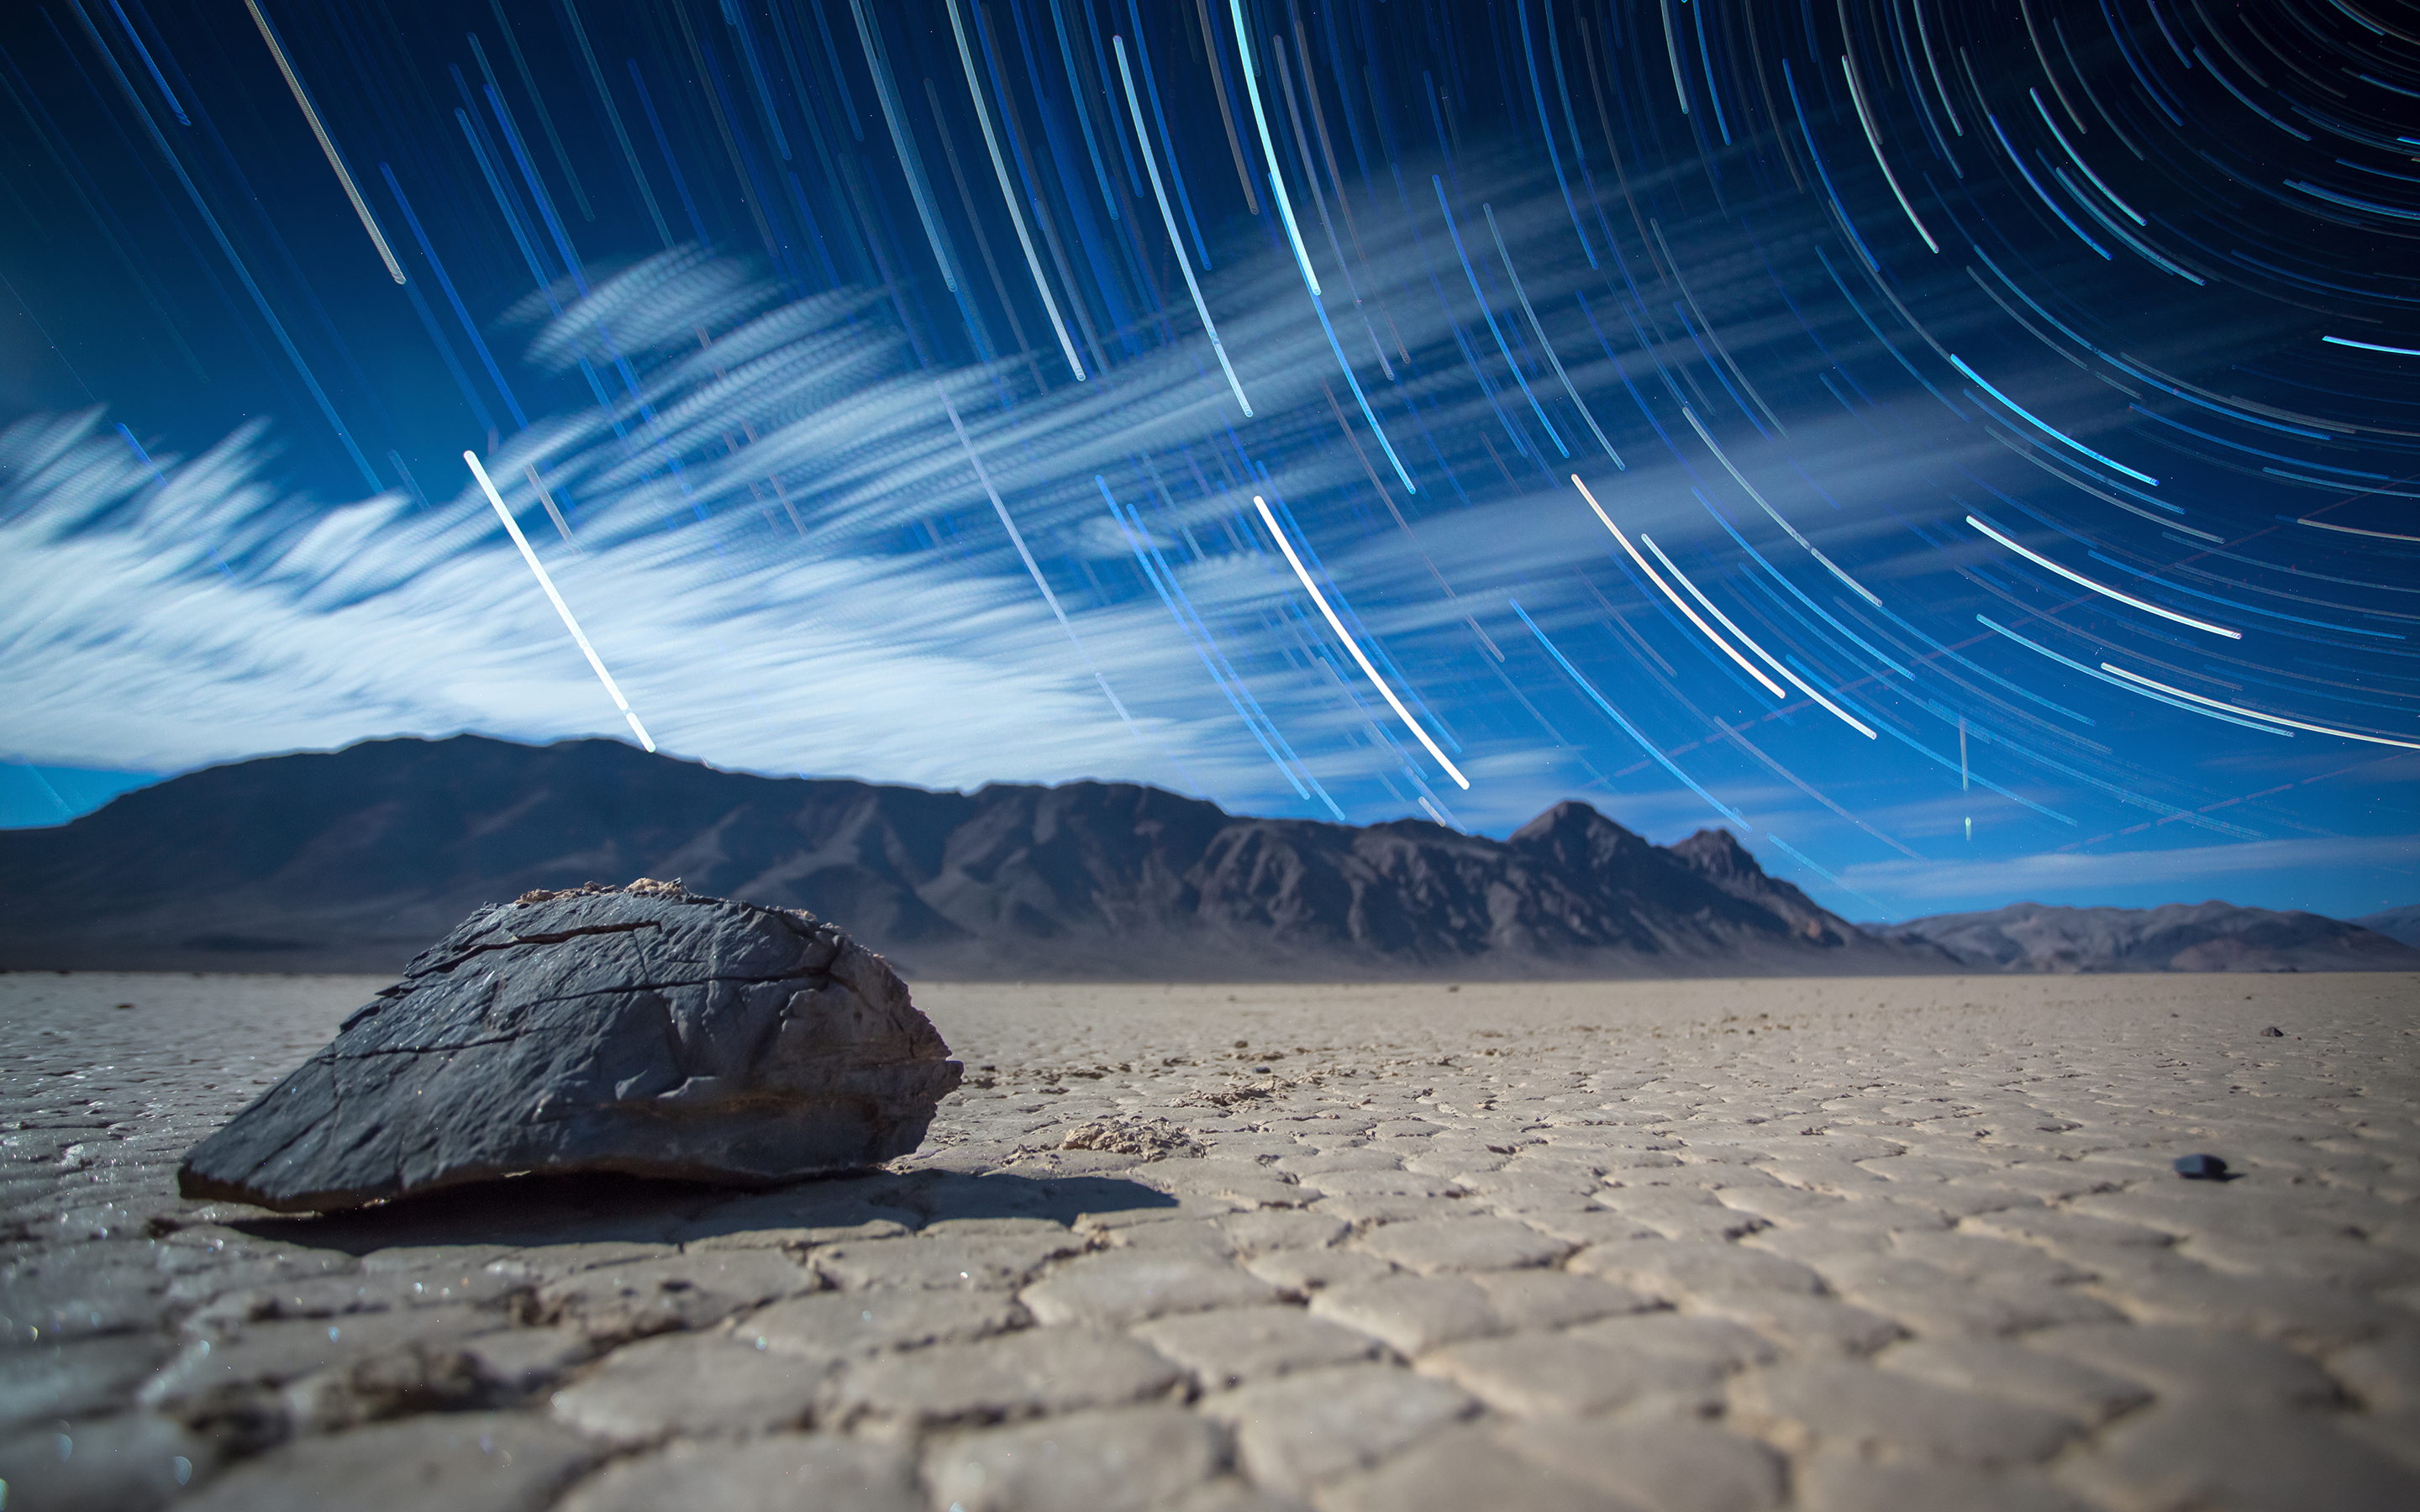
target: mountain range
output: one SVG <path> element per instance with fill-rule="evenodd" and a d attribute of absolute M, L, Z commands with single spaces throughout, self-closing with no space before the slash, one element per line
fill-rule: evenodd
<path fill-rule="evenodd" d="M 2360 921 L 2347 922 L 2306 912 L 2252 909 L 2215 901 L 2147 909 L 2056 907 L 2025 902 L 1988 912 L 1934 916 L 1898 925 L 1868 927 L 1882 939 L 1936 946 L 1978 972 L 2074 972 L 2420 970 L 2420 950 Z"/>
<path fill-rule="evenodd" d="M 479 906 L 534 889 L 655 875 L 706 893 L 813 910 L 925 980 L 1470 980 L 2124 969 L 2420 969 L 2420 951 L 2336 920 L 2211 903 L 2130 933 L 2118 910 L 2012 909 L 1861 930 L 1772 877 L 1723 829 L 1658 847 L 1580 802 L 1559 803 L 1502 841 L 1413 819 L 1363 826 L 1230 815 L 1213 804 L 1135 784 L 991 785 L 970 794 L 726 772 L 597 739 L 535 747 L 469 736 L 368 741 L 339 751 L 261 758 L 184 774 L 54 828 L 0 832 L 0 967 L 390 972 Z"/>
<path fill-rule="evenodd" d="M 2372 931 L 2407 946 L 2420 948 L 2420 904 L 2407 904 L 2363 917 L 2353 921 Z"/>

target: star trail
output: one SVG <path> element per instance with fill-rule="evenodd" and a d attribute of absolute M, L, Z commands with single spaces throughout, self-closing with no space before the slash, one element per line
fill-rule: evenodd
<path fill-rule="evenodd" d="M 388 734 L 618 735 L 729 768 L 955 786 L 1089 778 L 1153 782 L 1246 812 L 1505 831 L 1572 795 L 1661 841 L 1722 823 L 1829 907 L 1867 919 L 2014 901 L 2143 903 L 2208 897 L 2357 915 L 2420 893 L 2420 11 L 2387 0 L 2025 0 L 1988 9 L 1929 0 L 43 0 L 0 16 L 0 586 L 8 822 L 56 823 L 139 775 Z"/>

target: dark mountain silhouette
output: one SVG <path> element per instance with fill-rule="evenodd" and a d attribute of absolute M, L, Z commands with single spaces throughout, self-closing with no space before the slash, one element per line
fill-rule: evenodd
<path fill-rule="evenodd" d="M 1575 801 L 1558 805 L 1501 842 L 1415 820 L 1363 826 L 1232 816 L 1212 804 L 1134 784 L 993 785 L 972 794 L 727 773 L 597 740 L 533 747 L 466 736 L 366 742 L 337 752 L 264 758 L 197 771 L 130 795 L 58 828 L 0 834 L 0 967 L 391 972 L 481 904 L 581 882 L 676 877 L 696 891 L 814 911 L 926 979 L 1306 980 L 1866 973 L 1955 969 L 1931 944 L 1872 938 L 1774 878 L 1722 830 L 1660 848 Z"/>
<path fill-rule="evenodd" d="M 2372 929 L 2302 911 L 2281 912 L 2214 902 L 2145 909 L 2061 907 L 2024 903 L 1988 912 L 1939 916 L 1873 929 L 1884 939 L 1937 946 L 1968 969 L 1987 972 L 2042 973 L 2195 971 L 2262 972 L 2373 970 L 2420 971 L 2420 951 Z"/>
<path fill-rule="evenodd" d="M 2389 909 L 2357 918 L 2353 922 L 2405 945 L 2420 948 L 2420 903 Z"/>

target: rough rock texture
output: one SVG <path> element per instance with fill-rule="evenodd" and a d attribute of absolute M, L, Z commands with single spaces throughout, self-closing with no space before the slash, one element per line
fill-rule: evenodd
<path fill-rule="evenodd" d="M 2281 912 L 2214 902 L 2144 909 L 2056 907 L 2025 902 L 1989 912 L 1935 916 L 1873 931 L 1889 940 L 1935 946 L 1971 970 L 2052 973 L 2170 971 L 2269 971 L 2420 970 L 2420 951 L 2373 928 L 2300 911 Z"/>
<path fill-rule="evenodd" d="M 702 890 L 846 919 L 857 935 L 917 980 L 1300 980 L 1942 972 L 1958 966 L 1930 944 L 1880 942 L 1821 908 L 1719 830 L 1659 847 L 1581 803 L 1561 803 L 1502 841 L 1415 819 L 1362 826 L 1230 815 L 1213 805 L 1138 784 L 993 785 L 972 794 L 726 773 L 597 739 L 535 748 L 466 736 L 366 742 L 337 752 L 259 759 L 182 775 L 54 829 L 0 834 L 0 875 L 9 878 L 12 907 L 0 916 L 0 967 L 387 972 L 484 900 L 608 875 L 679 875 Z"/>
<path fill-rule="evenodd" d="M 411 1193 L 520 1173 L 606 1172 L 755 1185 L 870 1165 L 914 1149 L 963 1071 L 885 961 L 811 916 L 689 894 L 677 884 L 640 880 L 628 887 L 538 891 L 481 910 L 410 964 L 403 980 L 347 1019 L 334 1041 L 190 1152 L 178 1174 L 185 1196 L 237 1199 L 281 1211 L 334 1211 Z"/>

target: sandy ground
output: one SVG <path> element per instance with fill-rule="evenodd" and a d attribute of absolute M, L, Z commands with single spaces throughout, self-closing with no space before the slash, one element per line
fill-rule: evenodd
<path fill-rule="evenodd" d="M 2420 1499 L 2420 978 L 2374 975 L 1339 987 L 919 984 L 915 993 L 970 1070 L 921 1151 L 884 1171 L 755 1195 L 607 1180 L 521 1182 L 319 1220 L 182 1203 L 172 1189 L 178 1154 L 318 1045 L 378 979 L 0 975 L 0 1470 L 8 1512 L 51 1507 L 815 1508 L 1405 1512 L 1473 1506 L 1745 1512 L 1767 1508 L 2412 1508 Z M 2236 1180 L 2180 1180 L 2172 1160 L 2219 1154 Z"/>

